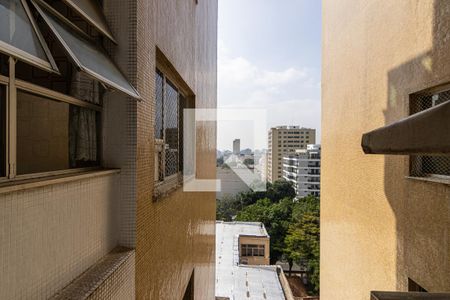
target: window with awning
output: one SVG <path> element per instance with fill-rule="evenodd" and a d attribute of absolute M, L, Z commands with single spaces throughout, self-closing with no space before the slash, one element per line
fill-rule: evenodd
<path fill-rule="evenodd" d="M 134 98 L 140 99 L 140 95 L 105 51 L 100 47 L 86 34 L 68 19 L 46 3 L 40 0 L 30 1 L 33 5 L 29 7 L 26 0 L 0 0 L 0 51 L 15 58 L 47 71 L 59 72 L 49 48 L 45 42 L 30 9 L 36 9 L 64 49 L 74 65 L 80 70 L 111 88 L 121 91 Z M 65 3 L 79 14 L 101 33 L 115 42 L 114 38 L 98 3 L 92 0 L 72 1 L 66 0 Z"/>
<path fill-rule="evenodd" d="M 29 8 L 26 1 L 16 0 L 0 0 L 0 51 L 4 53 L 43 69 L 50 71 L 57 71 L 56 65 L 44 40 L 36 25 L 35 21 L 29 12 Z"/>
<path fill-rule="evenodd" d="M 379 154 L 422 155 L 450 155 L 450 101 L 445 101 L 413 114 L 392 124 L 385 126 L 364 134 L 362 138 L 362 145 L 363 151 L 367 154 Z"/>
<path fill-rule="evenodd" d="M 56 37 L 78 68 L 93 77 L 107 85 L 117 89 L 135 98 L 141 98 L 135 89 L 128 81 L 111 59 L 98 47 L 80 30 L 71 22 L 48 5 L 40 1 L 36 1 L 39 5 L 32 1 L 38 11 Z"/>
<path fill-rule="evenodd" d="M 69 0 L 63 0 L 65 3 L 76 11 L 86 20 L 93 26 L 102 33 L 115 43 L 117 43 L 107 23 L 105 16 L 104 16 L 100 7 L 97 1 L 87 0 L 75 0 L 77 1 Z"/>
<path fill-rule="evenodd" d="M 410 95 L 410 116 L 398 121 L 398 122 L 385 126 L 364 134 L 362 138 L 362 145 L 363 151 L 367 154 L 375 154 L 406 155 L 410 155 L 410 177 L 422 177 L 449 178 L 450 172 L 450 86 L 445 86 L 427 90 Z"/>
<path fill-rule="evenodd" d="M 78 1 L 42 0 L 0 0 L 0 182 L 29 179 L 91 170 L 101 167 L 103 99 L 105 89 L 110 88 L 120 91 L 138 100 L 140 95 L 103 48 L 105 37 L 114 40 L 102 12 L 99 2 L 92 0 Z"/>

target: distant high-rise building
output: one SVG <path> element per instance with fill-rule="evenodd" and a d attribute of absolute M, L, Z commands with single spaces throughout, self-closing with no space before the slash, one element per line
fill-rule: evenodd
<path fill-rule="evenodd" d="M 292 182 L 297 194 L 299 198 L 305 197 L 309 195 L 316 196 L 320 196 L 320 160 L 321 146 L 316 144 L 308 145 L 306 150 L 299 150 L 292 154 L 287 155 L 283 157 L 283 178 L 288 181 Z"/>
<path fill-rule="evenodd" d="M 233 154 L 238 155 L 240 154 L 240 139 L 235 139 L 233 142 Z"/>
<path fill-rule="evenodd" d="M 306 149 L 308 144 L 315 144 L 316 140 L 316 129 L 305 128 L 298 126 L 277 126 L 269 130 L 267 160 L 267 180 L 272 183 L 279 179 L 283 176 L 282 170 L 283 156 L 286 155 L 295 153 L 296 150 L 301 149 Z"/>

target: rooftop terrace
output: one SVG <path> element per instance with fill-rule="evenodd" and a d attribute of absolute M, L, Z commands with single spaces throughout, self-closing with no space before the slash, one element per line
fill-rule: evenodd
<path fill-rule="evenodd" d="M 248 266 L 239 264 L 239 236 L 255 236 L 268 237 L 267 231 L 262 223 L 256 222 L 226 222 L 218 221 L 216 224 L 216 297 L 225 297 L 231 300 L 244 299 L 259 299 L 284 300 L 285 298 L 283 290 L 279 280 L 276 266 Z"/>

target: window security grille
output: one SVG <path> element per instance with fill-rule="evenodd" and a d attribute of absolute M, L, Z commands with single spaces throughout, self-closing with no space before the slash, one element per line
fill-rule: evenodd
<path fill-rule="evenodd" d="M 424 155 L 415 155 L 411 156 L 410 165 L 410 175 L 416 177 L 425 177 L 435 175 L 446 176 L 450 176 L 450 155 L 438 155 L 434 156 Z M 411 96 L 410 105 L 410 114 L 412 115 L 448 101 L 450 101 L 450 90 L 446 90 L 438 93 L 419 93 Z"/>
<path fill-rule="evenodd" d="M 164 101 L 164 127 L 165 149 L 165 177 L 167 177 L 175 174 L 178 172 L 179 164 L 179 139 L 179 94 L 177 90 L 170 82 L 166 81 L 166 91 Z"/>
<path fill-rule="evenodd" d="M 163 148 L 164 150 L 163 118 L 164 82 L 164 78 L 162 74 L 158 70 L 156 73 L 156 88 L 155 119 L 155 181 L 164 181 L 164 161 Z"/>
<path fill-rule="evenodd" d="M 182 132 L 183 124 L 183 110 L 186 106 L 186 99 L 177 87 L 160 71 L 156 70 L 155 80 L 156 90 L 154 135 L 155 139 L 155 181 L 159 182 L 163 182 L 177 174 L 183 170 L 182 150 L 183 138 Z"/>

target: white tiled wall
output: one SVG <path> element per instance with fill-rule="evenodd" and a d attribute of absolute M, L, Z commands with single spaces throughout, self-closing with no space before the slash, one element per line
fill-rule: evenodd
<path fill-rule="evenodd" d="M 103 166 L 109 168 L 121 168 L 121 178 L 119 218 L 119 245 L 132 248 L 136 247 L 136 187 L 137 175 L 136 171 L 137 159 L 137 101 L 119 92 L 110 90 L 104 95 L 103 128 Z M 136 29 L 133 21 L 136 17 L 136 1 L 110 0 L 103 1 L 104 11 L 110 27 L 118 43 L 114 46 L 108 47 L 109 53 L 130 82 L 136 87 L 137 67 L 135 58 L 136 46 Z"/>
<path fill-rule="evenodd" d="M 70 282 L 112 249 L 117 243 L 117 229 L 114 221 L 119 184 L 119 174 L 94 178 L 0 195 L 0 299 L 45 299 L 52 295 Z"/>

